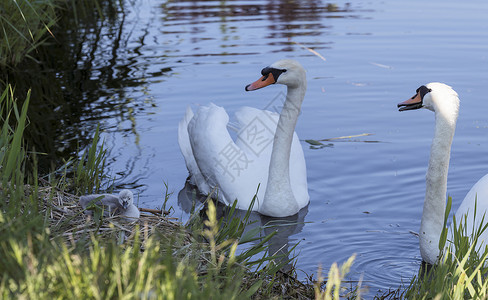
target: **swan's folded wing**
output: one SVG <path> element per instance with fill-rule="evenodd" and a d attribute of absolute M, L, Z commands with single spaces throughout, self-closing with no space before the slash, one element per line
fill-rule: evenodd
<path fill-rule="evenodd" d="M 260 160 L 259 163 L 265 163 L 269 166 L 269 159 L 271 154 L 274 136 L 279 117 L 279 115 L 275 113 L 250 107 L 241 107 L 235 114 L 235 118 L 238 124 L 239 130 L 237 134 L 236 144 L 251 157 Z"/>
<path fill-rule="evenodd" d="M 235 179 L 232 173 L 232 166 L 228 163 L 238 155 L 240 150 L 233 141 L 227 129 L 227 126 L 229 118 L 224 109 L 211 103 L 209 106 L 201 106 L 189 123 L 188 130 L 190 143 L 196 164 L 201 172 L 210 189 L 217 188 L 218 198 L 223 202 L 228 204 L 234 201 L 236 193 L 238 195 L 239 185 L 234 183 Z"/>

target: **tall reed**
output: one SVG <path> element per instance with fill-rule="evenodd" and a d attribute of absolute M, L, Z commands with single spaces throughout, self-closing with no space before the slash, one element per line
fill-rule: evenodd
<path fill-rule="evenodd" d="M 91 144 L 85 151 L 81 157 L 77 159 L 77 164 L 75 165 L 74 184 L 77 193 L 82 195 L 90 193 L 94 193 L 99 191 L 106 176 L 104 174 L 106 159 L 106 150 L 103 141 L 99 147 L 100 137 L 100 128 L 98 125 Z"/>
<path fill-rule="evenodd" d="M 325 289 L 321 288 L 325 278 L 321 274 L 321 269 L 319 269 L 318 275 L 318 279 L 314 286 L 315 292 L 315 300 L 330 300 L 343 298 L 348 299 L 361 299 L 360 292 L 360 288 L 357 289 L 357 294 L 351 295 L 349 291 L 343 286 L 343 282 L 353 263 L 356 255 L 353 255 L 345 262 L 339 267 L 337 263 L 333 263 L 328 273 L 328 275 Z"/>
<path fill-rule="evenodd" d="M 30 91 L 28 93 L 20 111 L 14 98 L 14 91 L 12 86 L 8 85 L 0 96 L 0 118 L 2 124 L 0 135 L 0 171 L 1 187 L 0 192 L 1 196 L 0 207 L 3 211 L 11 215 L 17 215 L 23 212 L 27 214 L 35 212 L 36 206 L 34 202 L 34 197 L 28 195 L 36 190 L 26 190 L 25 187 L 26 182 L 25 167 L 27 152 L 24 147 L 23 140 L 23 134 L 24 130 L 27 125 L 27 111 L 30 99 Z M 37 180 L 33 179 L 33 186 L 36 187 Z M 27 203 L 26 198 L 30 200 Z"/>

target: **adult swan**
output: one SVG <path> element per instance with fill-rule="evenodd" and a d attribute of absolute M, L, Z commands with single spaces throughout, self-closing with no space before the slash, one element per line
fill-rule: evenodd
<path fill-rule="evenodd" d="M 450 86 L 440 83 L 430 83 L 418 88 L 415 96 L 397 105 L 400 111 L 417 109 L 423 107 L 435 112 L 435 128 L 426 178 L 426 192 L 419 235 L 421 256 L 426 263 L 435 264 L 439 255 L 438 245 L 443 225 L 446 204 L 447 178 L 450 156 L 450 152 L 459 110 L 459 99 L 457 94 Z M 473 224 L 477 230 L 485 212 L 488 219 L 488 175 L 484 175 L 470 190 L 454 215 L 460 220 L 463 215 L 467 214 L 467 224 L 468 234 L 472 234 Z M 479 238 L 479 244 L 482 249 L 488 240 L 488 234 L 486 230 Z M 476 220 L 474 218 L 474 211 L 476 198 L 477 202 Z M 452 232 L 448 232 L 448 238 L 452 238 Z"/>
<path fill-rule="evenodd" d="M 284 105 L 280 114 L 248 107 L 244 107 L 235 113 L 237 124 L 235 141 L 227 129 L 229 118 L 224 109 L 213 104 L 200 107 L 195 115 L 189 107 L 179 124 L 178 141 L 191 177 L 190 182 L 196 185 L 202 193 L 207 194 L 216 189 L 216 197 L 226 205 L 230 205 L 237 199 L 237 207 L 247 210 L 257 190 L 257 201 L 252 209 L 264 215 L 275 217 L 283 217 L 295 214 L 309 203 L 305 160 L 299 140 L 294 130 L 306 89 L 306 72 L 300 64 L 293 60 L 279 60 L 261 71 L 262 77 L 255 82 L 246 86 L 246 91 L 252 91 L 276 83 L 287 85 L 287 94 L 284 104 L 276 98 L 272 103 L 267 102 L 262 106 L 275 107 Z"/>

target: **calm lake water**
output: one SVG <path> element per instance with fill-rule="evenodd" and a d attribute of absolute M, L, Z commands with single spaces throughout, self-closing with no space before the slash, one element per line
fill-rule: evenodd
<path fill-rule="evenodd" d="M 452 151 L 448 188 L 455 209 L 471 186 L 488 171 L 488 100 L 485 93 L 488 83 L 488 1 L 352 1 L 333 4 L 321 0 L 299 1 L 171 1 L 141 0 L 125 7 L 125 14 L 120 13 L 116 22 L 105 24 L 108 29 L 101 30 L 97 50 L 84 54 L 91 63 L 88 82 L 100 82 L 108 70 L 117 84 L 96 86 L 102 92 L 82 96 L 90 101 L 91 113 L 85 114 L 77 126 L 91 128 L 100 121 L 108 153 L 108 168 L 118 188 L 131 188 L 136 190 L 140 207 L 161 207 L 164 198 L 165 182 L 172 193 L 167 205 L 174 208 L 174 216 L 186 221 L 189 206 L 184 188 L 188 173 L 177 143 L 177 125 L 188 105 L 194 107 L 211 102 L 225 107 L 230 115 L 242 105 L 265 108 L 285 93 L 285 88 L 278 85 L 250 93 L 244 91 L 244 86 L 259 78 L 261 69 L 279 59 L 290 58 L 300 61 L 307 71 L 308 88 L 296 130 L 301 139 L 307 164 L 310 205 L 291 220 L 304 223 L 282 230 L 273 247 L 298 244 L 296 251 L 300 278 L 316 273 L 320 264 L 326 269 L 334 262 L 343 262 L 353 254 L 358 255 L 348 279 L 363 281 L 373 295 L 409 282 L 421 263 L 417 237 L 411 233 L 419 230 L 425 187 L 425 175 L 433 132 L 434 114 L 426 110 L 399 113 L 396 104 L 412 96 L 420 85 L 434 81 L 444 82 L 453 86 L 461 97 L 461 109 Z M 366 133 L 371 135 L 324 143 L 328 146 L 314 150 L 304 140 L 357 135 Z M 314 49 L 324 60 L 308 49 Z"/>

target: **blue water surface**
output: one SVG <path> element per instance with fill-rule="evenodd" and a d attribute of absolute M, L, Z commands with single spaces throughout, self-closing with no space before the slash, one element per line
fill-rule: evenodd
<path fill-rule="evenodd" d="M 434 114 L 425 110 L 398 113 L 396 104 L 412 96 L 420 85 L 434 81 L 446 82 L 460 94 L 461 108 L 452 150 L 447 193 L 453 197 L 453 208 L 457 206 L 472 185 L 488 171 L 488 101 L 486 94 L 488 83 L 488 1 L 352 1 L 333 4 L 323 1 L 170 1 L 142 0 L 125 10 L 125 22 L 121 30 L 126 42 L 120 49 L 114 71 L 122 64 L 130 70 L 126 75 L 138 80 L 139 85 L 122 87 L 123 93 L 116 93 L 113 97 L 124 97 L 124 113 L 108 111 L 102 121 L 103 137 L 108 148 L 108 168 L 118 186 L 136 189 L 139 207 L 160 207 L 163 203 L 166 183 L 172 194 L 166 206 L 174 209 L 173 215 L 184 221 L 188 218 L 188 204 L 178 197 L 185 184 L 188 173 L 177 143 L 177 126 L 188 104 L 194 108 L 210 102 L 226 107 L 230 115 L 242 105 L 266 108 L 284 94 L 285 87 L 276 85 L 251 93 L 244 92 L 244 86 L 259 78 L 261 69 L 279 59 L 290 58 L 298 60 L 307 70 L 308 88 L 296 130 L 301 139 L 307 164 L 310 204 L 295 220 L 303 223 L 284 232 L 277 243 L 299 244 L 296 249 L 298 274 L 302 279 L 317 272 L 319 265 L 327 270 L 333 262 L 342 262 L 355 253 L 356 259 L 348 278 L 370 288 L 371 295 L 397 288 L 417 273 L 421 261 L 417 238 L 413 233 L 419 229 L 425 188 L 425 174 L 433 132 Z M 326 142 L 327 148 L 313 149 L 305 140 L 371 134 L 371 135 Z M 103 61 L 103 46 L 99 55 Z"/>

